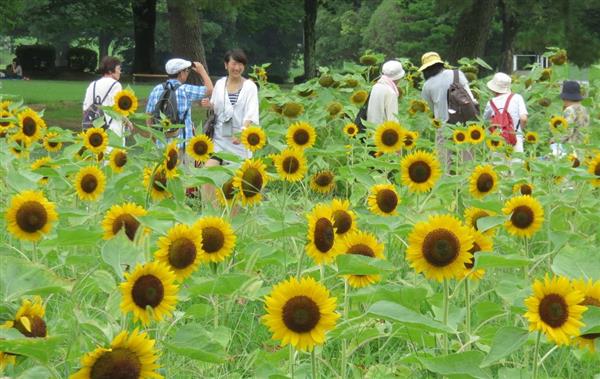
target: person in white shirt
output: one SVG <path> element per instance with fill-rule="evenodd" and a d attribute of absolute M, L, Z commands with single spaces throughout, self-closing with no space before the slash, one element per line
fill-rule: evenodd
<path fill-rule="evenodd" d="M 495 74 L 491 80 L 487 82 L 487 86 L 493 93 L 494 97 L 487 102 L 485 109 L 483 118 L 487 120 L 491 119 L 494 115 L 494 111 L 491 105 L 492 102 L 499 112 L 503 112 L 508 99 L 511 94 L 511 77 L 504 73 L 500 72 Z M 508 105 L 508 112 L 512 120 L 516 136 L 516 143 L 514 146 L 514 152 L 523 152 L 523 132 L 528 120 L 528 112 L 523 97 L 519 94 L 513 94 Z"/>
<path fill-rule="evenodd" d="M 400 62 L 395 60 L 391 60 L 384 63 L 382 67 L 382 74 L 376 84 L 372 87 L 367 108 L 367 121 L 374 124 L 380 124 L 386 121 L 397 121 L 399 91 L 396 85 L 399 80 L 406 74 Z"/>
<path fill-rule="evenodd" d="M 102 76 L 101 78 L 89 84 L 83 102 L 83 111 L 85 112 L 93 103 L 95 99 L 100 101 L 102 106 L 113 106 L 115 95 L 123 89 L 119 81 L 121 73 L 121 63 L 119 59 L 109 56 L 105 56 L 100 63 L 99 71 Z M 110 118 L 108 115 L 105 115 L 108 127 L 111 130 L 124 140 L 124 128 L 123 123 L 119 120 Z"/>

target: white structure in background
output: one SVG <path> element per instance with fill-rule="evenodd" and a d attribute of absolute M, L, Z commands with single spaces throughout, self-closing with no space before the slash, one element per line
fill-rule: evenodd
<path fill-rule="evenodd" d="M 513 71 L 523 70 L 525 66 L 532 64 L 538 64 L 540 67 L 545 68 L 549 67 L 549 61 L 548 57 L 545 57 L 541 55 L 527 54 L 514 54 L 513 57 Z"/>

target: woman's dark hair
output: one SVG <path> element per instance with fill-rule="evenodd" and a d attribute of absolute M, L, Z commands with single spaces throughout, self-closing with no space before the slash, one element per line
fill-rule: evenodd
<path fill-rule="evenodd" d="M 424 79 L 427 80 L 432 77 L 437 75 L 439 73 L 444 69 L 444 63 L 437 63 L 427 68 L 422 71 Z"/>
<path fill-rule="evenodd" d="M 239 49 L 233 49 L 226 52 L 224 58 L 224 62 L 227 63 L 232 59 L 237 62 L 242 63 L 245 67 L 247 64 L 247 59 L 246 55 L 243 50 Z"/>
<path fill-rule="evenodd" d="M 106 56 L 101 60 L 99 68 L 99 73 L 103 75 L 115 72 L 116 68 L 116 67 L 121 65 L 121 61 L 118 58 L 110 56 Z"/>

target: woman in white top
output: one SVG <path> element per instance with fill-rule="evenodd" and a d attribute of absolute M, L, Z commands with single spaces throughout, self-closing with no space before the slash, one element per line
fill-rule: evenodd
<path fill-rule="evenodd" d="M 113 106 L 115 95 L 123 89 L 119 81 L 121 73 L 121 63 L 119 59 L 109 56 L 105 56 L 100 63 L 99 71 L 102 75 L 101 78 L 93 82 L 88 86 L 83 103 L 83 110 L 84 112 L 93 104 L 94 98 L 99 98 L 103 106 Z M 109 129 L 124 139 L 124 126 L 119 120 L 110 118 L 108 115 L 104 115 Z"/>
<path fill-rule="evenodd" d="M 494 114 L 491 104 L 492 101 L 499 112 L 503 112 L 508 98 L 511 93 L 511 77 L 504 73 L 499 72 L 495 74 L 491 80 L 487 82 L 487 87 L 493 92 L 494 96 L 486 105 L 483 118 L 489 120 Z M 523 152 L 523 132 L 528 120 L 528 112 L 523 97 L 514 93 L 508 105 L 508 112 L 512 120 L 516 136 L 516 143 L 514 147 L 514 152 Z"/>
<path fill-rule="evenodd" d="M 396 84 L 405 74 L 401 63 L 395 60 L 391 60 L 384 63 L 382 67 L 382 74 L 378 81 L 372 88 L 367 109 L 367 121 L 377 125 L 389 120 L 397 121 L 399 91 Z"/>

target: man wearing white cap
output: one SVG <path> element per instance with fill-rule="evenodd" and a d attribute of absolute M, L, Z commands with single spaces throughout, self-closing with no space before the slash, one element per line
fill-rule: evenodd
<path fill-rule="evenodd" d="M 169 78 L 166 83 L 160 84 L 154 87 L 149 96 L 146 108 L 146 113 L 153 114 L 157 105 L 167 86 L 175 90 L 177 101 L 177 119 L 183 121 L 185 128 L 181 129 L 177 135 L 168 137 L 175 137 L 182 138 L 184 142 L 193 137 L 193 123 L 191 115 L 191 107 L 193 101 L 198 101 L 210 95 L 213 89 L 213 85 L 211 80 L 203 65 L 199 62 L 193 62 L 178 58 L 168 60 L 164 68 Z M 204 84 L 203 86 L 186 84 L 191 69 L 199 74 Z"/>
<path fill-rule="evenodd" d="M 494 96 L 486 105 L 484 113 L 484 119 L 490 119 L 498 112 L 502 112 L 506 109 L 512 120 L 512 124 L 516 134 L 516 143 L 514 146 L 514 152 L 523 152 L 523 132 L 528 120 L 528 112 L 522 95 L 511 93 L 511 77 L 504 73 L 500 72 L 495 74 L 491 80 L 487 82 L 487 87 L 492 91 Z"/>
<path fill-rule="evenodd" d="M 382 67 L 382 74 L 380 78 L 374 86 L 371 91 L 367 108 L 367 121 L 375 124 L 379 124 L 391 120 L 397 121 L 399 91 L 396 84 L 405 74 L 401 63 L 395 60 L 391 60 L 384 63 Z"/>

